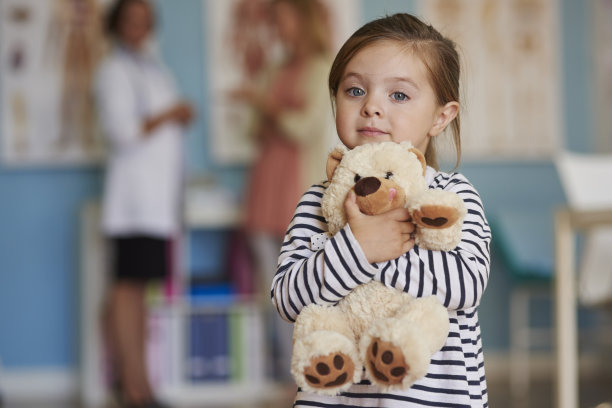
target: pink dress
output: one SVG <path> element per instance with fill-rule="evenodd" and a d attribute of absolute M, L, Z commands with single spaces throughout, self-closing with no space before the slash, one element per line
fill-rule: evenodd
<path fill-rule="evenodd" d="M 249 186 L 247 193 L 246 227 L 249 232 L 272 234 L 280 237 L 284 236 L 301 194 L 301 185 L 298 181 L 300 177 L 299 172 L 299 149 L 295 143 L 279 137 L 272 137 L 262 146 L 257 160 L 251 170 Z"/>
<path fill-rule="evenodd" d="M 302 188 L 300 169 L 300 146 L 273 121 L 266 119 L 263 115 L 259 119 L 255 129 L 260 142 L 258 155 L 251 171 L 247 194 L 246 227 L 248 232 L 269 234 L 283 238 L 300 197 Z M 303 70 L 301 67 L 281 67 L 272 77 L 267 90 L 280 103 L 284 110 L 300 110 L 303 106 L 300 83 Z M 279 116 L 284 113 L 280 111 Z"/>

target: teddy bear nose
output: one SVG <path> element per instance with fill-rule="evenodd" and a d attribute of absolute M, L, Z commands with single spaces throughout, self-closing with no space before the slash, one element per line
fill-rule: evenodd
<path fill-rule="evenodd" d="M 354 189 L 355 193 L 359 196 L 365 197 L 370 194 L 374 193 L 380 188 L 381 184 L 380 180 L 375 177 L 366 177 L 361 179 L 355 184 Z"/>

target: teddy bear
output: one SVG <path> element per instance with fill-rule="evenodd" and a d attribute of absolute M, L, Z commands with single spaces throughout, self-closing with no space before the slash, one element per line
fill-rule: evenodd
<path fill-rule="evenodd" d="M 335 395 L 360 382 L 365 368 L 365 377 L 385 391 L 406 389 L 426 374 L 431 358 L 445 343 L 449 329 L 448 312 L 435 296 L 417 298 L 373 280 L 359 286 L 333 306 L 310 304 L 299 313 L 294 326 L 291 371 L 297 385 L 306 391 L 327 395 Z M 344 210 L 344 202 L 349 190 L 354 189 L 358 206 L 363 213 L 373 215 L 401 207 L 408 208 L 415 227 L 415 244 L 426 249 L 449 251 L 460 243 L 462 222 L 466 212 L 463 200 L 452 192 L 429 189 L 424 176 L 427 168 L 424 155 L 409 142 L 383 142 L 361 145 L 351 150 L 339 145 L 329 156 L 327 171 L 330 182 L 322 198 L 322 212 L 329 226 L 328 237 L 336 234 L 347 222 Z"/>

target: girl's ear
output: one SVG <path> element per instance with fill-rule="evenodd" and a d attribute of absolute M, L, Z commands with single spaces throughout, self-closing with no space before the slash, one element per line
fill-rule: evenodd
<path fill-rule="evenodd" d="M 438 108 L 434 122 L 428 134 L 430 136 L 436 136 L 444 131 L 444 130 L 457 115 L 459 110 L 459 103 L 455 101 L 451 101 L 442 106 Z"/>

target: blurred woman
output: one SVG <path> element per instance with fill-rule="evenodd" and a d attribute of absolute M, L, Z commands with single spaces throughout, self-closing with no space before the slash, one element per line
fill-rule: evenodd
<path fill-rule="evenodd" d="M 122 404 L 127 407 L 163 407 L 156 399 L 148 381 L 145 359 L 146 327 L 145 288 L 150 279 L 162 279 L 169 273 L 169 242 L 180 230 L 180 202 L 182 179 L 182 144 L 183 128 L 192 120 L 192 110 L 189 104 L 179 99 L 172 76 L 152 50 L 149 42 L 154 30 L 153 6 L 146 0 L 119 0 L 110 8 L 106 28 L 114 43 L 113 51 L 102 64 L 98 73 L 96 94 L 102 126 L 110 145 L 103 203 L 103 229 L 110 242 L 114 279 L 107 298 L 107 328 L 113 360 L 115 378 Z"/>
<path fill-rule="evenodd" d="M 246 84 L 231 94 L 234 100 L 250 104 L 254 113 L 252 132 L 257 141 L 258 150 L 256 159 L 252 167 L 246 193 L 246 227 L 259 276 L 260 292 L 267 297 L 271 281 L 275 271 L 280 246 L 286 229 L 302 191 L 312 184 L 322 182 L 325 178 L 325 169 L 319 165 L 325 161 L 335 133 L 327 86 L 327 78 L 331 64 L 330 49 L 330 33 L 326 8 L 317 0 L 273 0 L 271 4 L 272 20 L 282 46 L 283 56 L 280 61 L 264 69 L 256 85 Z M 276 366 L 274 371 L 278 379 L 288 379 L 291 350 L 291 326 L 274 315 L 276 320 Z"/>

